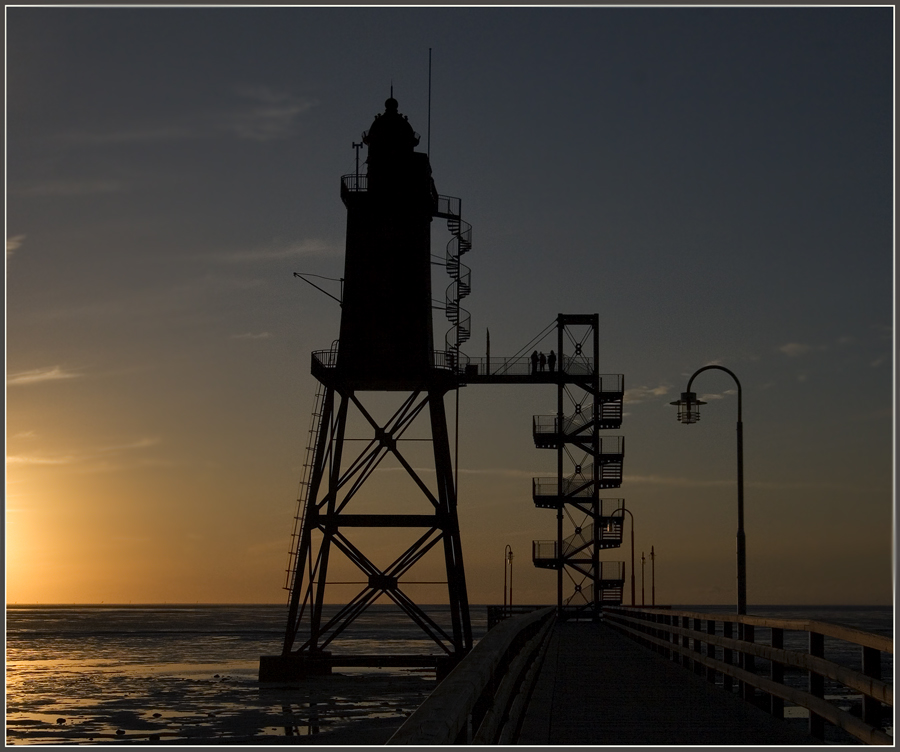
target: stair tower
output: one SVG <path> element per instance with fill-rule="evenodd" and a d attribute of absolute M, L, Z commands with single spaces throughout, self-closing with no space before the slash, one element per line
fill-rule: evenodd
<path fill-rule="evenodd" d="M 603 604 L 616 605 L 621 604 L 624 581 L 624 562 L 600 560 L 600 551 L 622 545 L 624 500 L 615 498 L 600 498 L 603 490 L 620 488 L 624 454 L 624 437 L 603 435 L 603 431 L 620 428 L 622 420 L 623 380 L 622 375 L 600 375 L 597 370 L 599 351 L 599 314 L 583 315 L 559 314 L 557 321 L 557 346 L 554 373 L 546 373 L 557 385 L 557 415 L 533 417 L 533 435 L 536 448 L 555 449 L 557 456 L 557 477 L 536 477 L 532 483 L 533 501 L 538 508 L 555 509 L 557 513 L 557 540 L 533 541 L 533 562 L 535 567 L 557 569 L 557 607 L 561 615 L 585 614 L 598 618 Z"/>
<path fill-rule="evenodd" d="M 532 478 L 532 500 L 538 508 L 557 510 L 556 539 L 533 541 L 533 565 L 557 570 L 557 608 L 562 618 L 582 616 L 597 617 L 603 605 L 620 605 L 624 583 L 624 562 L 599 560 L 601 551 L 622 546 L 624 499 L 600 497 L 602 492 L 621 486 L 624 455 L 624 437 L 603 434 L 621 427 L 624 395 L 624 375 L 599 373 L 599 314 L 559 314 L 555 320 L 556 346 L 552 359 L 541 364 L 536 355 L 519 354 L 510 358 L 466 358 L 458 377 L 464 384 L 540 384 L 556 386 L 557 413 L 533 417 L 533 437 L 536 448 L 555 450 L 557 462 L 556 476 Z M 553 330 L 550 325 L 531 342 L 540 341 Z"/>
<path fill-rule="evenodd" d="M 427 154 L 414 151 L 420 140 L 392 96 L 362 138 L 368 148 L 367 173 L 342 176 L 341 197 L 347 209 L 345 268 L 339 340 L 330 349 L 312 353 L 312 374 L 320 383 L 287 572 L 288 616 L 282 655 L 261 657 L 260 680 L 268 681 L 329 672 L 333 666 L 434 666 L 442 676 L 473 647 L 457 510 L 457 499 L 444 401 L 446 393 L 458 388 L 459 346 L 469 337 L 468 319 L 458 302 L 470 292 L 470 272 L 458 259 L 471 248 L 471 227 L 460 217 L 460 199 L 437 195 Z M 434 655 L 340 655 L 332 643 L 370 606 L 385 596 L 398 606 L 434 642 Z M 445 308 L 452 325 L 445 351 L 434 352 L 431 271 L 431 224 L 434 217 L 445 218 L 452 236 L 445 261 L 451 280 Z M 423 584 L 408 573 L 428 557 L 432 574 L 439 559 L 450 613 L 442 624 L 416 603 L 416 585 Z M 381 489 L 365 498 L 377 471 L 389 463 L 404 476 L 408 492 L 402 501 Z M 429 457 L 420 464 L 410 456 L 430 443 Z M 324 608 L 326 603 L 345 603 L 332 613 Z M 433 462 L 434 473 L 416 468 Z M 395 539 L 405 541 L 386 553 Z M 392 535 L 377 535 L 389 528 Z"/>

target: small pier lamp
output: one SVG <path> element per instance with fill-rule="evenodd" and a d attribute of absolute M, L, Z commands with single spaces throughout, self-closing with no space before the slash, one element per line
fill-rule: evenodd
<path fill-rule="evenodd" d="M 696 393 L 688 391 L 681 393 L 681 399 L 670 403 L 678 408 L 677 418 L 680 423 L 691 424 L 698 422 L 700 418 L 699 406 L 707 403 L 697 399 Z"/>

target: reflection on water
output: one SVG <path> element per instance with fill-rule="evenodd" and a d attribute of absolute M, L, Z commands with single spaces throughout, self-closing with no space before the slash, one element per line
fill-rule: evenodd
<path fill-rule="evenodd" d="M 290 737 L 296 743 L 383 744 L 434 687 L 434 671 L 398 668 L 345 668 L 331 675 L 293 683 L 260 685 L 257 680 L 259 655 L 279 654 L 286 615 L 284 606 L 37 607 L 7 609 L 7 742 L 17 744 L 122 741 L 170 741 L 194 744 L 225 742 L 266 743 Z M 340 653 L 433 653 L 434 646 L 404 614 L 392 606 L 373 606 L 341 636 Z M 803 618 L 843 623 L 870 631 L 893 631 L 892 608 L 751 607 L 752 613 L 783 618 Z M 826 642 L 826 656 L 852 667 L 859 663 L 859 651 Z M 477 640 L 485 632 L 486 610 L 473 607 L 473 634 Z M 785 634 L 785 647 L 805 651 L 804 636 Z M 441 625 L 449 613 L 447 607 L 432 607 L 429 612 Z M 885 655 L 883 668 L 886 679 L 892 677 L 892 656 Z M 786 671 L 786 683 L 805 683 L 806 677 Z M 705 606 L 684 608 L 697 611 L 726 610 Z M 839 701 L 856 702 L 854 697 L 844 695 Z"/>
<path fill-rule="evenodd" d="M 434 687 L 434 673 L 417 669 L 341 669 L 333 675 L 290 684 L 259 685 L 257 678 L 259 655 L 280 653 L 286 611 L 283 606 L 206 607 L 59 607 L 9 608 L 7 612 L 7 743 L 29 743 L 125 741 L 182 741 L 186 743 L 269 740 L 289 735 L 301 742 L 316 737 L 334 743 L 383 743 Z M 404 615 L 390 606 L 374 606 L 339 645 L 342 653 L 431 653 L 432 645 Z M 483 632 L 483 619 L 474 626 L 477 635 Z"/>

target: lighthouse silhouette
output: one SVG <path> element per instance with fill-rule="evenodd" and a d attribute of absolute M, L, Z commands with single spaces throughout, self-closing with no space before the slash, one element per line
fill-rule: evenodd
<path fill-rule="evenodd" d="M 446 393 L 459 387 L 459 347 L 469 334 L 458 302 L 469 291 L 468 274 L 458 257 L 471 247 L 471 227 L 460 218 L 460 199 L 437 194 L 427 154 L 415 150 L 420 140 L 392 95 L 362 138 L 368 151 L 366 173 L 342 176 L 341 197 L 347 209 L 346 250 L 339 340 L 329 350 L 312 353 L 312 373 L 319 382 L 285 585 L 291 594 L 282 655 L 261 657 L 259 678 L 264 681 L 327 673 L 335 666 L 434 666 L 439 676 L 450 670 L 473 646 L 457 511 L 457 495 L 444 401 Z M 435 649 L 430 655 L 341 655 L 331 643 L 378 600 L 394 602 L 433 641 Z M 445 218 L 450 235 L 445 265 L 450 276 L 445 308 L 452 325 L 441 351 L 434 352 L 431 232 L 434 217 Z M 417 494 L 422 511 L 384 512 L 371 510 L 391 506 L 385 496 L 355 509 L 379 467 L 388 460 L 405 472 Z M 408 586 L 423 584 L 408 573 L 431 553 L 430 574 L 434 575 L 434 556 L 443 553 L 443 586 L 448 607 L 439 618 L 417 604 Z M 421 446 L 423 432 L 430 435 L 434 470 L 415 468 L 407 453 Z M 364 549 L 376 532 L 380 549 L 397 541 L 397 549 L 384 560 Z M 374 417 L 385 401 L 385 392 L 393 393 L 393 411 L 388 419 Z M 336 562 L 341 576 L 328 577 Z M 365 436 L 347 435 L 361 426 Z M 405 442 L 412 425 L 416 438 Z"/>
<path fill-rule="evenodd" d="M 376 118 L 362 140 L 368 148 L 366 190 L 344 191 L 347 219 L 344 289 L 337 368 L 357 388 L 403 389 L 422 381 L 434 365 L 431 275 L 431 224 L 438 205 L 427 154 L 414 151 L 420 140 L 405 117 L 399 113 L 397 100 L 392 97 L 385 102 L 385 112 Z"/>
<path fill-rule="evenodd" d="M 600 492 L 621 486 L 625 437 L 602 435 L 622 425 L 624 376 L 599 373 L 599 314 L 560 314 L 532 343 L 557 330 L 548 371 L 525 352 L 509 358 L 471 358 L 460 351 L 471 332 L 470 318 L 460 303 L 471 291 L 470 271 L 460 258 L 472 248 L 471 227 L 461 216 L 461 199 L 436 192 L 428 154 L 416 151 L 420 140 L 392 95 L 355 148 L 367 147 L 366 174 L 355 173 L 341 177 L 341 197 L 347 209 L 346 246 L 340 337 L 329 349 L 312 353 L 311 372 L 319 383 L 301 481 L 285 586 L 290 595 L 282 655 L 260 657 L 260 681 L 274 681 L 330 672 L 335 666 L 432 666 L 441 679 L 472 649 L 472 633 L 457 510 L 457 491 L 445 397 L 458 388 L 474 384 L 542 385 L 556 388 L 556 414 L 532 417 L 534 447 L 556 452 L 557 476 L 532 478 L 532 497 L 536 508 L 556 511 L 556 539 L 532 541 L 533 566 L 557 571 L 557 617 L 599 619 L 604 604 L 622 603 L 625 562 L 600 560 L 603 550 L 621 547 L 625 509 L 623 498 L 601 498 Z M 423 631 L 434 651 L 427 654 L 340 654 L 340 639 L 367 610 L 378 602 L 391 602 Z M 449 238 L 442 264 L 449 276 L 442 307 L 450 324 L 439 350 L 434 341 L 431 241 L 435 217 L 445 220 Z M 428 604 L 446 600 L 439 613 L 416 602 L 424 596 Z M 398 490 L 401 477 L 407 482 L 405 497 Z"/>

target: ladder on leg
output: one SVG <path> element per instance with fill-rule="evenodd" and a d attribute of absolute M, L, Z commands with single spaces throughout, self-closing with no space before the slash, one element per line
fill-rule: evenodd
<path fill-rule="evenodd" d="M 294 518 L 284 589 L 290 593 L 293 587 L 296 570 L 296 560 L 304 526 L 305 512 L 309 491 L 310 474 L 314 460 L 314 454 L 320 430 L 324 396 L 326 391 L 326 386 L 319 381 L 317 389 L 308 435 L 308 442 L 297 493 L 297 510 Z"/>

